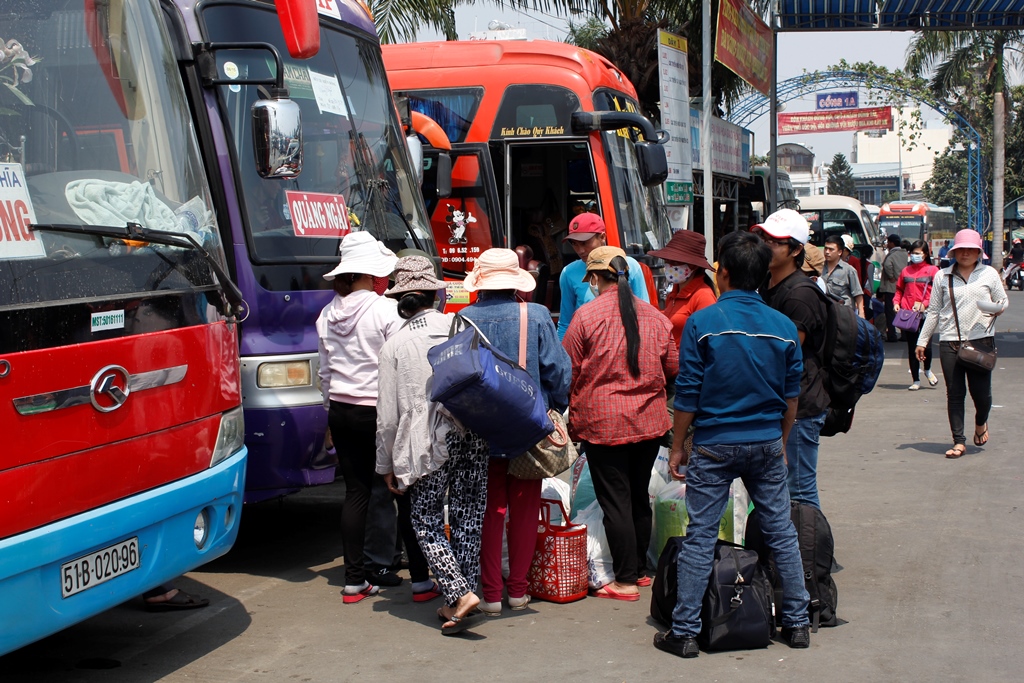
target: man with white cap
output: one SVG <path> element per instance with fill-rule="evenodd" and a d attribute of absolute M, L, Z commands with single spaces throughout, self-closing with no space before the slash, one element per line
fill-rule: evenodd
<path fill-rule="evenodd" d="M 783 209 L 770 215 L 764 222 L 751 228 L 772 250 L 768 286 L 762 289 L 762 296 L 768 304 L 791 319 L 796 325 L 802 349 L 803 369 L 796 419 L 786 441 L 785 451 L 788 462 L 788 481 L 791 500 L 820 507 L 816 478 L 819 436 L 828 412 L 829 398 L 824 385 L 823 353 L 828 310 L 820 291 L 801 270 L 805 258 L 804 247 L 809 238 L 809 224 L 799 213 L 790 209 Z"/>
<path fill-rule="evenodd" d="M 340 468 L 346 484 L 346 494 L 342 512 L 342 526 L 346 579 L 343 600 L 345 604 L 355 603 L 377 592 L 377 586 L 369 582 L 364 549 L 367 512 L 376 465 L 376 406 L 378 395 L 378 354 L 385 341 L 399 330 L 403 323 L 394 300 L 382 297 L 374 291 L 375 279 L 385 278 L 392 273 L 398 260 L 396 255 L 366 231 L 347 234 L 341 244 L 341 261 L 323 278 L 334 283 L 335 296 L 322 311 L 316 323 L 319 340 L 320 369 L 319 377 L 331 434 L 335 444 L 345 446 L 338 449 Z"/>
<path fill-rule="evenodd" d="M 585 281 L 586 262 L 592 250 L 607 245 L 606 226 L 602 218 L 595 213 L 585 212 L 574 217 L 570 223 L 568 233 L 563 241 L 571 245 L 579 260 L 573 262 L 564 267 L 559 278 L 559 285 L 561 294 L 557 332 L 559 339 L 563 339 L 574 314 L 582 305 L 594 299 L 595 295 Z M 650 303 L 650 299 L 640 264 L 627 255 L 626 260 L 629 267 L 629 284 L 632 292 L 644 301 Z"/>

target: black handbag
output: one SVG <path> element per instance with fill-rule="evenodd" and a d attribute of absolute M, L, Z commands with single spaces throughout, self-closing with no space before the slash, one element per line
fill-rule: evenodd
<path fill-rule="evenodd" d="M 985 348 L 985 344 L 979 340 L 962 341 L 954 293 L 953 274 L 949 273 L 949 290 L 952 308 L 958 336 L 957 361 L 972 368 L 989 372 L 993 370 L 997 361 L 997 350 L 994 345 L 990 348 Z"/>
<path fill-rule="evenodd" d="M 701 613 L 702 628 L 697 640 L 706 651 L 753 649 L 767 647 L 775 634 L 774 593 L 770 579 L 756 552 L 728 542 L 718 541 L 715 548 L 712 572 L 704 598 Z"/>

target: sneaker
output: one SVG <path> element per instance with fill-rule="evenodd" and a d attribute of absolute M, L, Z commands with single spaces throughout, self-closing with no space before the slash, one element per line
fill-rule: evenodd
<path fill-rule="evenodd" d="M 492 602 L 481 601 L 478 606 L 479 611 L 487 617 L 497 617 L 501 616 L 502 608 L 502 604 L 500 601 Z"/>
<path fill-rule="evenodd" d="M 783 627 L 781 631 L 782 638 L 791 648 L 798 649 L 804 649 L 809 648 L 810 642 L 810 634 L 808 625 L 794 627 Z"/>
<path fill-rule="evenodd" d="M 531 600 L 531 596 L 528 594 L 518 598 L 509 597 L 508 602 L 511 610 L 516 611 L 525 609 Z"/>
<path fill-rule="evenodd" d="M 936 376 L 931 370 L 926 373 L 926 378 L 931 386 L 935 386 L 938 382 L 938 378 Z"/>
<path fill-rule="evenodd" d="M 675 635 L 671 631 L 655 633 L 653 643 L 655 648 L 675 655 L 682 658 L 696 658 L 699 654 L 699 648 L 695 638 Z"/>
<path fill-rule="evenodd" d="M 394 587 L 401 585 L 403 579 L 395 573 L 386 568 L 382 568 L 374 570 L 369 570 L 366 574 L 366 581 L 375 586 Z"/>
<path fill-rule="evenodd" d="M 917 381 L 915 381 L 907 388 L 911 391 L 916 391 L 920 389 L 920 383 Z"/>

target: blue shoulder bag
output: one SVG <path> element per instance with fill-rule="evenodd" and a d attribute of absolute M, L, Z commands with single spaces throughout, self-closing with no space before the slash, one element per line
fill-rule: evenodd
<path fill-rule="evenodd" d="M 488 442 L 492 456 L 512 458 L 524 453 L 554 431 L 539 387 L 524 368 L 502 355 L 466 317 L 455 316 L 448 339 L 427 351 L 433 374 L 430 399 L 439 402 L 459 421 Z M 526 335 L 526 310 L 522 305 L 520 315 L 520 357 L 525 363 Z M 464 328 L 457 332 L 460 322 Z"/>

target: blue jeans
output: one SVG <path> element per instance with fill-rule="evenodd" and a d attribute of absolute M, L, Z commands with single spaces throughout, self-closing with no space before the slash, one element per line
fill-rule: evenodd
<path fill-rule="evenodd" d="M 795 420 L 786 443 L 786 451 L 788 462 L 788 485 L 790 498 L 794 501 L 812 505 L 820 510 L 816 473 L 817 469 L 820 432 L 824 425 L 828 410 L 819 415 Z"/>
<path fill-rule="evenodd" d="M 796 530 L 791 522 L 789 497 L 786 484 L 787 470 L 782 454 L 782 438 L 757 444 L 695 446 L 688 465 L 685 498 L 689 521 L 677 563 L 678 581 L 677 605 L 672 615 L 672 633 L 684 637 L 696 637 L 701 628 L 700 610 L 711 572 L 720 519 L 727 506 L 730 485 L 735 478 L 741 478 L 757 510 L 765 542 L 772 551 L 783 586 L 782 626 L 793 627 L 808 624 L 809 596 L 805 586 Z"/>

